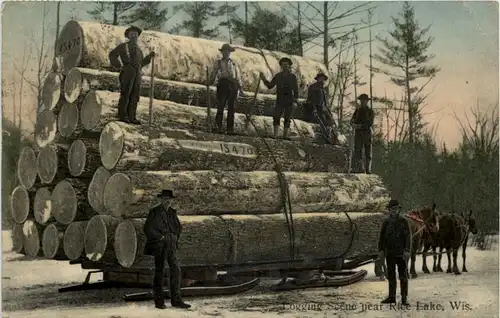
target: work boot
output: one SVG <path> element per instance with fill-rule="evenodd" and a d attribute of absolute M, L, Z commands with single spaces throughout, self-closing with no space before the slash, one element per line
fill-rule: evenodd
<path fill-rule="evenodd" d="M 172 307 L 180 308 L 184 309 L 188 309 L 192 306 L 191 305 L 186 303 L 181 300 L 176 300 L 178 301 L 172 301 Z"/>
<path fill-rule="evenodd" d="M 409 305 L 407 301 L 408 291 L 408 280 L 400 280 L 401 294 L 401 303 L 406 306 Z"/>
<path fill-rule="evenodd" d="M 279 125 L 277 125 L 273 127 L 273 132 L 275 140 L 277 138 L 278 138 L 279 129 Z"/>
<path fill-rule="evenodd" d="M 153 293 L 154 297 L 155 307 L 159 309 L 166 309 L 166 305 L 165 304 L 163 290 L 159 288 L 154 288 Z"/>
<path fill-rule="evenodd" d="M 288 136 L 289 128 L 284 128 L 283 137 L 283 139 L 290 140 L 291 140 Z"/>
<path fill-rule="evenodd" d="M 118 120 L 122 122 L 129 123 L 130 123 L 130 119 L 129 121 L 128 117 L 122 116 L 118 116 Z"/>
<path fill-rule="evenodd" d="M 389 297 L 388 297 L 381 302 L 383 304 L 391 304 L 396 303 L 396 285 L 397 281 L 395 280 L 393 281 L 389 279 Z"/>
<path fill-rule="evenodd" d="M 131 121 L 130 119 L 130 123 L 135 125 L 139 125 L 142 123 L 140 121 L 136 119 L 132 119 Z"/>
<path fill-rule="evenodd" d="M 380 302 L 383 304 L 395 304 L 396 302 L 396 298 L 394 297 L 390 297 L 390 296 L 388 297 L 382 301 Z"/>

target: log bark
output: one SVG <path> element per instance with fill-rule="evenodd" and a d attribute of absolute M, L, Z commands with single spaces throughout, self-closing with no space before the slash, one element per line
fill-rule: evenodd
<path fill-rule="evenodd" d="M 67 145 L 61 144 L 52 144 L 42 148 L 41 148 L 38 154 L 36 162 L 36 168 L 38 175 L 40 179 L 43 184 L 51 184 L 58 181 L 68 175 L 69 171 L 67 163 L 67 157 L 68 149 Z"/>
<path fill-rule="evenodd" d="M 67 225 L 75 221 L 87 220 L 97 213 L 89 206 L 85 200 L 85 191 L 88 186 L 88 184 L 79 179 L 66 179 L 59 182 L 54 188 L 52 193 L 53 207 L 53 214 L 57 222 Z"/>
<path fill-rule="evenodd" d="M 115 230 L 119 224 L 120 220 L 107 215 L 98 215 L 93 217 L 89 220 L 85 230 L 85 253 L 88 259 L 92 261 L 100 261 L 109 262 L 116 261 L 115 254 L 113 248 Z"/>
<path fill-rule="evenodd" d="M 58 121 L 57 119 L 58 127 L 58 131 L 60 135 L 64 138 L 69 138 L 77 132 L 79 121 L 79 111 L 76 105 L 66 102 L 64 102 L 62 106 L 58 115 Z"/>
<path fill-rule="evenodd" d="M 53 111 L 49 110 L 43 110 L 38 116 L 35 126 L 34 134 L 37 145 L 41 148 L 45 147 L 55 141 L 57 136 L 57 118 Z"/>
<path fill-rule="evenodd" d="M 50 72 L 47 76 L 43 84 L 42 93 L 42 99 L 45 110 L 53 110 L 59 102 L 61 98 L 62 92 L 62 87 L 63 78 L 62 74 L 55 72 Z"/>
<path fill-rule="evenodd" d="M 55 220 L 52 212 L 53 208 L 52 195 L 50 189 L 46 187 L 37 189 L 36 194 L 34 200 L 33 209 L 34 217 L 37 223 L 44 225 L 51 221 Z"/>
<path fill-rule="evenodd" d="M 138 39 L 138 44 L 146 55 L 152 45 L 156 47 L 155 65 L 154 76 L 163 79 L 202 84 L 206 84 L 205 67 L 211 68 L 220 56 L 219 49 L 223 43 L 221 42 L 150 31 L 144 31 Z M 62 62 L 63 74 L 67 75 L 71 68 L 79 66 L 94 69 L 110 68 L 108 53 L 119 43 L 123 41 L 123 35 L 126 27 L 106 25 L 94 22 L 84 22 L 71 20 L 64 26 L 56 42 L 56 54 Z M 279 59 L 286 55 L 278 52 L 248 48 L 236 45 L 236 51 L 230 56 L 239 67 L 242 85 L 245 90 L 254 91 L 258 81 L 259 72 L 264 73 L 269 80 L 272 74 L 280 72 Z M 297 56 L 289 56 L 293 62 L 292 70 L 297 76 L 302 97 L 307 95 L 306 85 L 312 82 L 318 71 L 328 72 L 322 62 Z M 260 92 L 265 93 L 274 92 L 261 84 L 259 88 Z"/>
<path fill-rule="evenodd" d="M 12 235 L 13 247 L 13 251 L 20 254 L 24 254 L 25 253 L 24 249 L 24 245 L 23 240 L 24 242 L 23 229 L 23 224 L 18 223 L 14 223 L 12 227 Z"/>
<path fill-rule="evenodd" d="M 64 233 L 63 241 L 63 245 L 64 253 L 69 260 L 74 260 L 78 259 L 84 255 L 84 251 L 85 231 L 88 221 L 82 221 L 78 222 L 73 222 L 69 224 Z"/>
<path fill-rule="evenodd" d="M 106 211 L 103 200 L 104 188 L 107 182 L 111 176 L 111 172 L 107 170 L 103 167 L 99 167 L 95 172 L 88 188 L 87 195 L 88 202 L 91 207 L 99 214 L 105 214 Z"/>
<path fill-rule="evenodd" d="M 42 256 L 41 244 L 43 232 L 43 226 L 42 226 L 31 219 L 27 219 L 23 224 L 23 243 L 25 255 L 32 257 Z"/>
<path fill-rule="evenodd" d="M 266 139 L 265 143 L 262 139 L 242 136 L 231 136 L 193 131 L 162 129 L 161 135 L 148 142 L 147 128 L 118 122 L 110 122 L 103 130 L 100 137 L 99 144 L 102 165 L 107 169 L 114 169 L 118 171 L 131 170 L 196 170 L 217 169 L 246 171 L 263 170 L 274 170 L 276 165 L 275 158 L 283 171 L 323 171 L 342 172 L 346 170 L 347 162 L 347 150 L 340 146 L 322 145 L 306 142 L 297 142 L 281 140 Z"/>
<path fill-rule="evenodd" d="M 64 233 L 65 227 L 57 224 L 52 223 L 47 226 L 44 231 L 42 241 L 42 246 L 44 257 L 49 259 L 64 260 L 68 259 L 64 253 L 63 242 Z"/>
<path fill-rule="evenodd" d="M 72 143 L 68 152 L 68 156 L 67 160 L 70 174 L 75 177 L 84 178 L 91 178 L 93 175 L 96 169 L 100 164 L 100 159 L 99 154 L 98 143 L 89 140 L 79 139 Z"/>
<path fill-rule="evenodd" d="M 17 166 L 17 176 L 20 183 L 25 189 L 29 189 L 33 187 L 37 179 L 37 171 L 36 166 L 37 156 L 33 148 L 29 147 L 24 147 L 21 151 L 18 161 Z"/>
<path fill-rule="evenodd" d="M 177 194 L 176 204 L 178 205 L 180 215 L 262 214 L 278 213 L 283 211 L 282 193 L 277 173 L 268 171 L 243 172 L 239 171 L 132 171 L 113 174 L 106 184 L 104 191 L 104 204 L 108 213 L 116 217 L 132 218 L 145 217 L 148 212 L 148 207 L 158 192 L 164 189 L 173 189 Z M 389 200 L 388 192 L 380 177 L 373 175 L 285 172 L 284 176 L 289 186 L 290 199 L 293 213 L 300 213 L 324 211 L 338 212 L 365 211 L 381 211 Z"/>
<path fill-rule="evenodd" d="M 32 192 L 28 192 L 25 188 L 21 186 L 17 186 L 13 190 L 9 199 L 10 208 L 12 219 L 17 223 L 24 223 L 30 214 L 30 207 L 33 202 L 35 194 Z"/>

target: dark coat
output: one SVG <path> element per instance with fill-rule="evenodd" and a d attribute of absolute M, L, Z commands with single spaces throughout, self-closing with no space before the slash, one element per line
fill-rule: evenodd
<path fill-rule="evenodd" d="M 351 123 L 358 125 L 361 127 L 356 129 L 358 130 L 370 130 L 373 125 L 374 119 L 374 111 L 370 108 L 366 106 L 362 107 L 357 108 L 352 116 Z"/>
<path fill-rule="evenodd" d="M 380 234 L 379 243 L 378 247 L 379 251 L 384 251 L 385 254 L 391 256 L 402 256 L 404 251 L 411 252 L 412 236 L 410 225 L 408 220 L 404 217 L 400 215 L 395 216 L 389 216 L 384 222 Z"/>
<path fill-rule="evenodd" d="M 294 73 L 288 72 L 283 72 L 283 71 L 276 74 L 270 82 L 266 80 L 263 81 L 267 88 L 272 90 L 276 85 L 276 103 L 278 104 L 281 102 L 291 102 L 298 99 L 299 95 L 298 88 L 298 83 L 297 78 Z"/>
<path fill-rule="evenodd" d="M 126 42 L 119 45 L 109 53 L 109 58 L 111 66 L 116 69 L 121 69 L 126 66 L 134 68 L 139 69 L 149 64 L 151 60 L 152 56 L 150 54 L 144 57 L 142 51 L 139 46 L 130 42 Z"/>
<path fill-rule="evenodd" d="M 175 235 L 178 240 L 182 231 L 182 227 L 179 219 L 177 215 L 177 211 L 173 208 L 169 208 L 168 211 L 160 204 L 152 208 L 149 212 L 143 229 L 147 239 L 145 250 L 145 255 L 156 255 L 160 253 L 165 243 L 165 238 L 171 234 Z"/>

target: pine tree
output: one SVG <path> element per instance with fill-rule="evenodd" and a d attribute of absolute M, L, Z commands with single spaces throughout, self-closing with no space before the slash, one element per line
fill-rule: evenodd
<path fill-rule="evenodd" d="M 87 12 L 91 17 L 93 19 L 98 21 L 102 23 L 116 25 L 123 25 L 127 24 L 126 15 L 128 11 L 136 6 L 138 2 L 112 2 L 98 1 L 92 10 L 88 10 Z M 111 19 L 108 17 L 111 16 Z"/>
<path fill-rule="evenodd" d="M 213 38 L 218 36 L 218 27 L 212 28 L 207 27 L 209 18 L 218 17 L 218 12 L 213 2 L 185 2 L 174 7 L 176 11 L 182 11 L 189 17 L 174 28 L 175 32 L 185 31 L 187 35 L 197 38 Z"/>
<path fill-rule="evenodd" d="M 168 16 L 169 8 L 160 9 L 164 4 L 161 2 L 137 2 L 136 6 L 133 9 L 124 19 L 127 24 L 131 24 L 136 25 L 144 29 L 157 31 L 161 31 L 164 25 L 171 17 Z"/>

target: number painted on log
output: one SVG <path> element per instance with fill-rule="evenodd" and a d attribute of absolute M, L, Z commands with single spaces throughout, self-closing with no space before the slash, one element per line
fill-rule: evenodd
<path fill-rule="evenodd" d="M 77 47 L 81 45 L 81 39 L 78 35 L 78 37 L 71 39 L 69 39 L 63 42 L 58 45 L 58 54 L 60 55 L 69 52 L 75 47 Z"/>
<path fill-rule="evenodd" d="M 183 148 L 187 149 L 203 151 L 220 153 L 228 155 L 241 157 L 252 158 L 257 158 L 257 150 L 252 146 L 247 144 L 217 141 L 207 141 L 185 140 L 177 140 L 178 144 Z"/>

